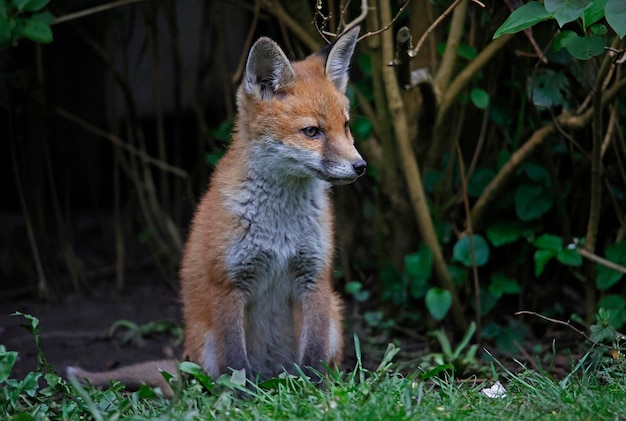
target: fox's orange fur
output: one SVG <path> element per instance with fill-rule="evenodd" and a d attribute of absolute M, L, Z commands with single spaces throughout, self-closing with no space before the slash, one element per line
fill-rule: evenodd
<path fill-rule="evenodd" d="M 276 43 L 266 38 L 258 40 L 250 51 L 244 79 L 237 95 L 238 119 L 230 148 L 215 170 L 208 190 L 198 206 L 185 249 L 180 274 L 185 330 L 184 357 L 199 364 L 213 377 L 244 368 L 249 379 L 274 377 L 285 370 L 293 372 L 294 364 L 320 370 L 324 362 L 335 366 L 341 361 L 343 346 L 341 300 L 332 289 L 331 274 L 333 247 L 333 213 L 328 193 L 330 185 L 350 183 L 363 174 L 366 165 L 354 146 L 348 126 L 348 101 L 345 95 L 349 65 L 359 30 L 352 29 L 326 48 L 302 61 L 291 63 Z M 70 367 L 67 374 L 84 377 L 96 384 L 105 384 L 113 378 L 133 384 L 143 382 L 160 386 L 168 393 L 172 393 L 155 368 L 175 372 L 175 362 L 159 361 L 123 368 L 113 372 L 93 373 Z"/>

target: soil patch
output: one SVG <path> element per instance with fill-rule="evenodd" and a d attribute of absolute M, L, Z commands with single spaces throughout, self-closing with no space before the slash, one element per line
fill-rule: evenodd
<path fill-rule="evenodd" d="M 26 322 L 22 317 L 9 315 L 17 311 L 33 315 L 40 320 L 41 332 L 41 344 L 45 357 L 62 374 L 68 365 L 75 365 L 92 370 L 101 370 L 153 359 L 180 358 L 182 346 L 172 346 L 173 338 L 167 335 L 146 336 L 143 346 L 123 342 L 122 337 L 125 332 L 122 328 L 111 338 L 107 332 L 115 321 L 124 320 L 139 324 L 155 321 L 169 320 L 181 324 L 181 310 L 178 294 L 159 276 L 144 275 L 129 276 L 127 289 L 117 292 L 113 286 L 114 282 L 101 282 L 88 292 L 68 294 L 56 302 L 44 302 L 34 299 L 7 300 L 0 298 L 0 342 L 9 350 L 20 352 L 12 374 L 12 378 L 20 378 L 37 368 L 37 353 L 32 335 L 20 326 Z"/>

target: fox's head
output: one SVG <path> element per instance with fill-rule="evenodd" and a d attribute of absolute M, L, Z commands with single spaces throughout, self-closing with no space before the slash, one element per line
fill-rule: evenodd
<path fill-rule="evenodd" d="M 314 177 L 336 184 L 344 184 L 352 182 L 365 173 L 366 163 L 356 149 L 349 125 L 349 102 L 345 94 L 348 81 L 348 70 L 359 32 L 358 26 L 346 32 L 333 43 L 300 62 L 290 62 L 279 46 L 269 38 L 261 38 L 252 47 L 248 57 L 244 79 L 238 94 L 239 128 L 243 138 L 251 139 L 256 142 L 253 149 L 258 158 L 255 162 L 265 164 L 278 174 L 299 177 Z"/>

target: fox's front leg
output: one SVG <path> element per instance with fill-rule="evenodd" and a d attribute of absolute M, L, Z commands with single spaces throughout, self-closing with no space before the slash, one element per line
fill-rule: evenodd
<path fill-rule="evenodd" d="M 300 296 L 301 300 L 296 309 L 296 316 L 298 332 L 298 365 L 303 369 L 304 373 L 313 378 L 317 378 L 313 370 L 324 373 L 324 363 L 333 365 L 339 362 L 342 343 L 342 332 L 339 305 L 332 291 L 324 285 L 318 285 Z"/>
<path fill-rule="evenodd" d="M 246 303 L 243 295 L 236 287 L 216 298 L 216 308 L 220 310 L 215 313 L 215 338 L 208 338 L 204 349 L 210 352 L 213 346 L 216 357 L 215 359 L 216 369 L 217 373 L 228 373 L 232 370 L 237 370 L 246 369 L 246 376 L 250 379 L 254 379 L 255 373 L 252 372 L 252 368 L 249 361 L 247 352 L 244 319 L 245 321 L 245 309 Z M 209 342 L 213 339 L 213 343 Z"/>

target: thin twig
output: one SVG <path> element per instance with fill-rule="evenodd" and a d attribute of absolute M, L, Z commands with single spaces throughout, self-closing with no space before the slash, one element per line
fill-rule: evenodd
<path fill-rule="evenodd" d="M 434 30 L 456 7 L 462 0 L 455 0 L 429 27 L 424 33 L 421 37 L 417 43 L 415 48 L 410 52 L 411 57 L 415 57 L 419 51 L 426 39 Z M 482 7 L 486 7 L 484 4 L 476 0 L 471 0 Z"/>
<path fill-rule="evenodd" d="M 610 108 L 610 115 L 607 129 L 602 143 L 601 150 L 601 157 L 605 157 L 604 156 L 613 136 L 615 130 L 617 118 L 617 108 L 618 107 L 614 106 Z"/>
<path fill-rule="evenodd" d="M 477 337 L 480 342 L 481 334 L 481 314 L 480 285 L 476 259 L 474 237 L 472 226 L 470 206 L 467 191 L 467 181 L 465 171 L 465 167 L 461 149 L 457 140 L 455 144 L 459 162 L 459 171 L 461 179 L 462 193 L 466 216 L 466 233 L 469 237 L 470 254 L 471 258 L 474 284 L 474 288 L 476 320 L 476 327 Z"/>
<path fill-rule="evenodd" d="M 244 68 L 246 63 L 247 57 L 247 53 L 250 49 L 252 42 L 253 37 L 257 26 L 260 14 L 261 4 L 260 0 L 255 0 L 254 3 L 253 15 L 252 22 L 249 29 L 245 42 L 242 55 L 241 55 L 239 63 L 235 72 L 232 77 L 232 82 L 237 83 L 242 76 Z"/>
<path fill-rule="evenodd" d="M 133 146 L 126 143 L 116 135 L 105 131 L 98 128 L 75 115 L 59 107 L 55 107 L 55 112 L 60 116 L 75 123 L 95 135 L 104 138 L 117 146 L 138 157 L 142 160 L 155 166 L 167 172 L 169 172 L 183 178 L 188 178 L 188 173 L 184 170 L 166 163 L 149 155 L 145 152 L 136 148 Z"/>
<path fill-rule="evenodd" d="M 580 247 L 576 249 L 580 255 L 594 262 L 613 270 L 617 271 L 621 273 L 626 274 L 626 267 L 620 265 L 606 259 L 595 254 L 584 248 Z"/>
<path fill-rule="evenodd" d="M 18 166 L 18 162 L 15 149 L 15 143 L 11 143 L 12 164 L 18 193 L 19 200 L 24 216 L 26 226 L 27 234 L 32 251 L 35 264 L 36 271 L 38 275 L 38 293 L 41 298 L 47 298 L 50 294 L 46 276 L 40 255 L 35 233 L 24 194 L 24 189 L 22 184 Z"/>
<path fill-rule="evenodd" d="M 361 13 L 352 21 L 345 25 L 345 26 L 341 31 L 341 33 L 344 33 L 356 26 L 366 19 L 369 10 L 368 1 L 366 0 L 362 0 L 361 3 Z M 343 16 L 343 12 L 342 10 L 342 14 Z"/>
<path fill-rule="evenodd" d="M 411 0 L 406 0 L 397 13 L 384 27 L 376 31 L 370 32 L 365 33 L 365 34 L 358 38 L 357 42 L 358 42 L 364 39 L 381 33 L 389 29 L 396 21 L 409 4 Z"/>
<path fill-rule="evenodd" d="M 52 25 L 53 25 L 84 17 L 106 11 L 119 7 L 125 6 L 130 4 L 142 2 L 151 0 L 119 0 L 114 2 L 108 3 L 98 6 L 86 9 L 76 12 L 61 16 L 55 19 Z"/>
<path fill-rule="evenodd" d="M 524 314 L 532 315 L 538 317 L 542 319 L 550 322 L 568 327 L 579 335 L 583 337 L 590 342 L 607 349 L 614 349 L 612 346 L 606 345 L 600 342 L 596 342 L 594 341 L 582 331 L 575 327 L 568 320 L 567 322 L 560 320 L 551 318 L 535 312 L 531 311 L 522 310 L 513 314 L 517 316 Z"/>

